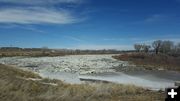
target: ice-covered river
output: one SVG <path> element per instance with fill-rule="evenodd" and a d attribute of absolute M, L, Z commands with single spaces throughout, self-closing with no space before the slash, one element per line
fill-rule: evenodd
<path fill-rule="evenodd" d="M 0 58 L 0 63 L 4 64 L 13 65 L 23 69 L 28 69 L 38 73 L 43 77 L 53 78 L 62 80 L 69 83 L 81 83 L 80 78 L 86 79 L 101 80 L 119 83 L 124 84 L 132 84 L 143 87 L 153 89 L 163 89 L 167 87 L 171 87 L 174 86 L 174 82 L 176 81 L 180 81 L 180 73 L 175 72 L 155 71 L 133 71 L 126 73 L 120 72 L 116 72 L 116 68 L 123 68 L 127 66 L 128 64 L 127 62 L 119 61 L 115 59 L 112 58 L 112 55 L 69 55 L 71 56 L 55 57 L 40 57 L 36 58 L 18 57 L 12 57 Z"/>

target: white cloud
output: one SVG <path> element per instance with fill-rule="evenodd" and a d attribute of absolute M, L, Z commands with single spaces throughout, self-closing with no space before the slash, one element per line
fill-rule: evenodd
<path fill-rule="evenodd" d="M 74 49 L 91 49 L 96 50 L 107 49 L 111 49 L 124 50 L 129 50 L 133 49 L 133 46 L 131 45 L 78 45 L 80 46 L 75 46 Z"/>
<path fill-rule="evenodd" d="M 84 41 L 76 37 L 70 36 L 64 36 L 64 37 L 75 41 L 81 42 Z"/>
<path fill-rule="evenodd" d="M 180 38 L 160 38 L 156 39 L 152 39 L 144 41 L 140 41 L 136 43 L 141 43 L 150 44 L 151 45 L 154 41 L 159 40 L 166 40 L 173 41 L 175 44 L 180 42 Z"/>
<path fill-rule="evenodd" d="M 7 23 L 24 24 L 38 24 L 42 23 L 55 24 L 63 24 L 74 23 L 78 20 L 76 18 L 71 15 L 69 11 L 62 10 L 50 9 L 49 7 L 49 9 L 37 7 L 31 7 L 27 8 L 6 8 L 0 9 L 0 23 Z"/>
<path fill-rule="evenodd" d="M 148 16 L 143 20 L 135 21 L 129 24 L 136 24 L 134 25 L 139 24 L 146 24 L 153 23 L 157 23 L 164 22 L 162 23 L 169 21 L 174 21 L 171 19 L 177 19 L 175 15 L 171 15 L 161 14 L 155 14 Z"/>
<path fill-rule="evenodd" d="M 135 38 L 131 37 L 132 38 L 105 38 L 102 40 L 107 41 L 124 41 L 129 40 L 130 41 L 134 41 L 141 40 L 139 38 Z"/>
<path fill-rule="evenodd" d="M 123 40 L 125 39 L 117 38 L 105 38 L 102 40 L 107 41 L 115 41 L 119 40 Z"/>
<path fill-rule="evenodd" d="M 16 4 L 20 4 L 35 5 L 49 5 L 53 4 L 66 3 L 78 3 L 82 0 L 0 0 L 0 3 L 7 3 Z"/>
<path fill-rule="evenodd" d="M 167 19 L 167 16 L 158 14 L 155 14 L 145 19 L 145 22 L 152 22 L 164 20 L 166 17 Z"/>
<path fill-rule="evenodd" d="M 25 30 L 32 31 L 38 33 L 47 33 L 45 31 L 38 29 L 32 26 L 27 25 L 27 26 L 22 25 L 24 26 L 13 24 L 3 24 L 5 25 L 0 25 L 0 28 L 9 29 L 11 29 L 15 28 L 13 29 L 17 28 L 15 29 L 19 28 Z"/>

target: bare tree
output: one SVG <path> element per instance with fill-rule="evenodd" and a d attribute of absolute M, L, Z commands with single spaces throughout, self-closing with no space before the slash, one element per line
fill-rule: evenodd
<path fill-rule="evenodd" d="M 166 54 L 172 51 L 173 47 L 174 47 L 174 43 L 171 41 L 163 41 L 161 46 L 160 49 L 161 52 Z"/>
<path fill-rule="evenodd" d="M 176 45 L 179 50 L 180 48 L 180 43 L 179 43 Z"/>
<path fill-rule="evenodd" d="M 137 52 L 141 52 L 140 51 L 142 47 L 143 46 L 139 44 L 135 44 L 134 47 Z"/>
<path fill-rule="evenodd" d="M 171 50 L 171 55 L 175 56 L 180 55 L 180 43 L 177 43 L 176 46 L 175 44 Z"/>
<path fill-rule="evenodd" d="M 146 44 L 142 45 L 142 47 L 143 51 L 147 53 L 148 51 L 149 53 L 149 49 L 152 47 L 149 45 L 144 45 Z"/>
<path fill-rule="evenodd" d="M 176 45 L 177 49 L 177 53 L 180 54 L 180 43 L 179 43 Z"/>
<path fill-rule="evenodd" d="M 156 40 L 158 41 L 154 41 L 152 44 L 153 49 L 154 48 L 156 54 L 158 54 L 161 46 L 162 45 L 162 41 L 160 40 Z"/>

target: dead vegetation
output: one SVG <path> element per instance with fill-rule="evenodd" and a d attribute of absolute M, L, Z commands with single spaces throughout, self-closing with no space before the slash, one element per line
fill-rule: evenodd
<path fill-rule="evenodd" d="M 53 52 L 47 51 L 49 52 L 39 51 L 0 51 L 0 57 L 9 57 L 20 56 L 35 57 L 42 57 L 47 56 L 51 57 L 56 56 L 63 56 L 66 54 L 59 52 Z"/>
<path fill-rule="evenodd" d="M 38 48 L 27 48 L 11 47 L 0 47 L 0 57 L 6 57 L 21 56 L 38 57 L 48 56 L 49 57 L 57 56 L 72 55 L 85 55 L 89 54 L 87 55 L 94 54 L 118 54 L 124 52 L 122 51 L 117 50 L 111 49 L 104 50 L 106 49 L 100 50 L 88 50 L 72 49 L 50 49 L 46 47 Z"/>
<path fill-rule="evenodd" d="M 162 92 L 158 92 L 146 90 L 141 88 L 130 85 L 122 85 L 109 83 L 105 84 L 104 83 L 92 84 L 70 84 L 62 83 L 64 82 L 58 80 L 44 79 L 35 74 L 31 72 L 24 71 L 16 68 L 3 65 L 0 65 L 0 100 L 3 101 L 146 101 L 163 101 L 165 96 L 166 95 Z M 27 79 L 29 78 L 34 78 L 32 79 Z"/>
<path fill-rule="evenodd" d="M 158 70 L 160 69 L 167 70 L 180 71 L 180 57 L 176 57 L 168 55 L 162 54 L 157 54 L 159 55 L 155 54 L 141 53 L 133 53 L 129 54 L 124 54 L 116 56 L 112 56 L 116 59 L 124 61 L 130 61 L 128 62 L 132 63 L 136 65 L 136 67 L 141 67 L 139 68 L 143 67 L 144 69 L 153 70 Z"/>

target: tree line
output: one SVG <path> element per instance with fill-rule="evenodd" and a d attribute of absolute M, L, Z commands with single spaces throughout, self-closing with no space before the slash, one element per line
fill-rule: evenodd
<path fill-rule="evenodd" d="M 180 53 L 180 43 L 175 44 L 173 41 L 165 40 L 164 41 L 160 40 L 157 40 L 153 42 L 152 43 L 151 45 L 143 44 L 134 44 L 134 48 L 136 51 L 137 52 L 146 52 L 146 53 L 150 52 L 154 52 L 156 54 L 162 53 L 164 54 L 179 55 Z"/>

